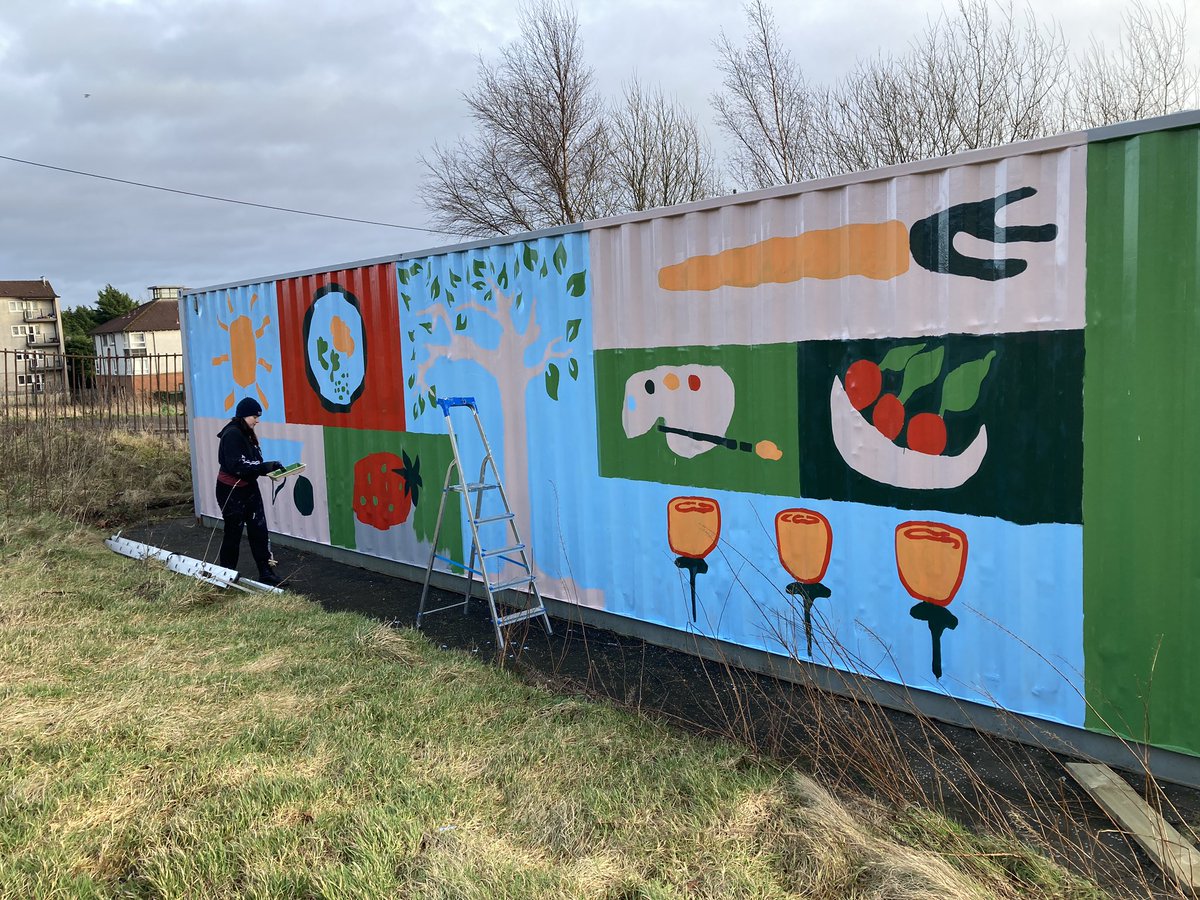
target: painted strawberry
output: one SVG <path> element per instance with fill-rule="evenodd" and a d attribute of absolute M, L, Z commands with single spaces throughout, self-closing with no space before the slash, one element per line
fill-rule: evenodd
<path fill-rule="evenodd" d="M 376 452 L 357 461 L 354 467 L 354 514 L 358 520 L 379 530 L 385 530 L 407 521 L 413 505 L 417 503 L 422 482 L 419 457 L 412 459 L 405 453 L 400 457 L 388 452 Z"/>

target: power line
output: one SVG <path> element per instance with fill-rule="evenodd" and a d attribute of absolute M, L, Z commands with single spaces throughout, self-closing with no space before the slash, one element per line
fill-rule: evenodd
<path fill-rule="evenodd" d="M 206 194 L 124 179 L 27 160 L 4 155 L 0 155 L 0 159 L 41 168 L 122 184 L 204 199 L 270 210 L 355 223 L 415 231 L 426 233 L 466 237 L 460 233 L 335 215 L 277 206 Z"/>

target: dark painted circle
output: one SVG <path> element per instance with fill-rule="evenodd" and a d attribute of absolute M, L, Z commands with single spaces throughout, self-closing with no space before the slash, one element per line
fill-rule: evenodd
<path fill-rule="evenodd" d="M 311 516 L 315 506 L 313 485 L 306 476 L 297 476 L 294 491 L 294 502 L 297 509 L 303 516 Z"/>
<path fill-rule="evenodd" d="M 655 391 L 655 386 L 653 381 L 648 379 L 644 385 L 645 391 L 649 394 L 653 394 Z"/>

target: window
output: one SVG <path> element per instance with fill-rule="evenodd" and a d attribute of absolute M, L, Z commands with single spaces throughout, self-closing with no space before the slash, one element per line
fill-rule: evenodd
<path fill-rule="evenodd" d="M 142 332 L 131 332 L 129 335 L 129 344 L 131 348 L 140 348 L 144 349 L 146 346 L 146 333 Z"/>
<path fill-rule="evenodd" d="M 38 386 L 43 385 L 44 377 L 41 373 L 35 374 L 17 374 L 17 384 L 24 386 Z"/>
<path fill-rule="evenodd" d="M 36 330 L 35 326 L 31 325 L 11 325 L 11 332 L 12 336 L 21 336 L 34 334 Z"/>

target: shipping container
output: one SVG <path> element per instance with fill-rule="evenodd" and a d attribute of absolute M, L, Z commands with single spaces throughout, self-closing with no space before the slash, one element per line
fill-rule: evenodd
<path fill-rule="evenodd" d="M 307 464 L 303 475 L 264 489 L 271 532 L 373 568 L 419 577 L 432 553 L 461 561 L 472 540 L 456 505 L 432 547 L 450 447 L 437 397 L 475 396 L 552 613 L 841 690 L 864 689 L 881 700 L 1128 765 L 1135 750 L 1112 736 L 1144 743 L 1159 775 L 1200 783 L 1200 655 L 1190 645 L 1200 630 L 1200 477 L 1200 114 L 1194 112 L 528 234 L 213 286 L 182 297 L 196 514 L 215 520 L 216 435 L 243 395 L 261 401 L 264 457 Z"/>

